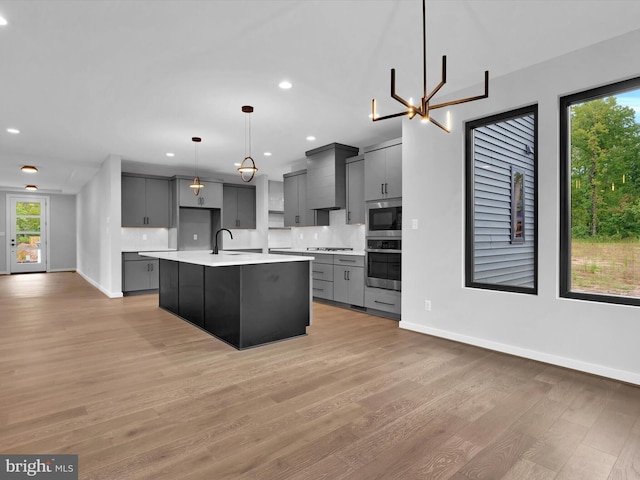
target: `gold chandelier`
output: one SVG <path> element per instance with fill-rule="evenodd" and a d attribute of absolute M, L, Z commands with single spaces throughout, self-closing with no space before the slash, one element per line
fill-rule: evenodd
<path fill-rule="evenodd" d="M 427 95 L 426 54 L 426 1 L 422 0 L 423 14 L 423 94 L 419 106 L 415 106 L 410 102 L 405 100 L 396 93 L 395 84 L 395 69 L 391 68 L 391 97 L 399 102 L 406 107 L 406 110 L 399 113 L 382 116 L 378 116 L 376 112 L 376 100 L 372 99 L 372 121 L 376 121 L 408 115 L 411 120 L 417 115 L 421 118 L 423 122 L 431 122 L 446 132 L 450 132 L 450 128 L 446 127 L 431 117 L 430 111 L 441 108 L 486 98 L 488 98 L 489 80 L 489 75 L 488 71 L 484 71 L 484 94 L 431 105 L 431 100 L 446 83 L 446 55 L 442 55 L 442 78 L 439 84 Z"/>

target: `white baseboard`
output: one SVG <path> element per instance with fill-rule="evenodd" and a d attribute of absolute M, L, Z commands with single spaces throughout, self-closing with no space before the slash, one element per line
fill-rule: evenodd
<path fill-rule="evenodd" d="M 496 351 L 555 365 L 621 381 L 637 385 L 640 385 L 640 373 L 621 370 L 570 358 L 560 356 L 523 348 L 479 338 L 464 335 L 453 332 L 438 329 L 404 321 L 399 321 L 399 327 L 404 329 L 476 346 Z"/>
<path fill-rule="evenodd" d="M 0 271 L 0 275 L 7 275 L 11 273 L 7 271 Z"/>
<path fill-rule="evenodd" d="M 93 286 L 99 290 L 109 298 L 118 298 L 123 297 L 123 292 L 118 292 L 114 293 L 109 291 L 99 284 L 78 270 L 75 271 L 84 279 Z"/>
<path fill-rule="evenodd" d="M 51 269 L 47 270 L 47 273 L 64 272 L 74 272 L 77 270 L 74 268 L 64 268 L 60 269 Z"/>

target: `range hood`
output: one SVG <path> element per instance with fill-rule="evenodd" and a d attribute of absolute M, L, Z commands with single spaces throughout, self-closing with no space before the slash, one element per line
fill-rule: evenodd
<path fill-rule="evenodd" d="M 305 152 L 307 159 L 307 209 L 322 210 L 342 209 L 346 208 L 346 186 L 345 159 L 358 155 L 359 148 L 337 143 L 334 143 Z"/>

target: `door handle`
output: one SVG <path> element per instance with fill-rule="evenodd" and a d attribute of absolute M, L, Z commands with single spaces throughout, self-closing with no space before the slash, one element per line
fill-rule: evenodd
<path fill-rule="evenodd" d="M 385 192 L 383 193 L 388 194 L 388 190 L 387 186 L 388 188 L 388 183 L 383 184 L 385 185 Z"/>

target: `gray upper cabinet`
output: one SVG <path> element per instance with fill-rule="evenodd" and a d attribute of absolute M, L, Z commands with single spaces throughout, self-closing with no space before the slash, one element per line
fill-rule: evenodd
<path fill-rule="evenodd" d="M 365 188 L 364 192 L 366 201 L 402 197 L 402 147 L 401 140 L 397 139 L 369 147 L 365 148 L 365 163 L 364 167 L 365 175 Z"/>
<path fill-rule="evenodd" d="M 222 214 L 223 220 L 222 224 L 223 228 L 234 229 L 256 229 L 256 192 L 254 186 L 229 185 L 225 184 L 223 187 L 223 203 Z"/>
<path fill-rule="evenodd" d="M 342 209 L 346 207 L 345 193 L 346 189 L 345 178 L 345 160 L 358 154 L 358 148 L 336 143 L 328 145 L 315 149 L 306 152 L 307 162 L 307 209 Z"/>
<path fill-rule="evenodd" d="M 347 183 L 346 194 L 346 224 L 361 224 L 365 223 L 364 182 L 364 156 L 354 157 L 354 161 L 347 161 L 346 166 L 346 179 Z"/>
<path fill-rule="evenodd" d="M 170 183 L 168 179 L 149 178 L 123 175 L 121 183 L 121 205 L 122 211 L 121 226 L 126 227 L 145 227 L 168 228 L 170 220 Z"/>
<path fill-rule="evenodd" d="M 328 210 L 311 210 L 307 208 L 307 176 L 306 169 L 284 175 L 284 184 L 283 188 L 284 196 L 284 227 L 318 226 L 329 225 L 329 214 Z"/>
<path fill-rule="evenodd" d="M 199 195 L 195 196 L 192 189 L 188 186 L 192 183 L 192 180 L 186 179 L 178 179 L 178 191 L 179 207 L 186 207 L 213 208 L 223 208 L 223 188 L 222 183 L 203 180 L 205 187 L 201 189 Z"/>

